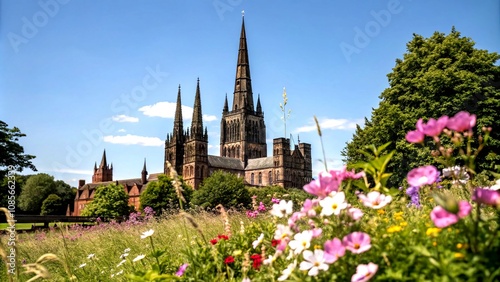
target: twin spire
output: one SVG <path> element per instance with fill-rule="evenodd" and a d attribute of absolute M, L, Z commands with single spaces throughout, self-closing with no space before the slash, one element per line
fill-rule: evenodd
<path fill-rule="evenodd" d="M 206 134 L 207 130 L 203 131 L 203 120 L 201 103 L 200 84 L 199 77 L 197 83 L 193 113 L 190 131 L 188 128 L 187 132 L 183 132 L 182 109 L 181 95 L 180 84 L 179 87 L 176 105 L 176 109 L 174 121 L 174 130 L 172 138 L 176 138 L 177 142 L 183 143 L 185 137 L 190 138 L 194 138 L 199 140 L 203 140 L 207 138 Z M 167 138 L 168 141 L 168 135 Z"/>

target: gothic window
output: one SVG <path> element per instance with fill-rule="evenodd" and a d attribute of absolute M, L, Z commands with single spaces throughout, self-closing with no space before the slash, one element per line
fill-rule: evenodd
<path fill-rule="evenodd" d="M 258 177 L 258 184 L 261 185 L 262 183 L 262 174 L 263 173 L 259 172 Z"/>
<path fill-rule="evenodd" d="M 272 184 L 272 171 L 269 171 L 268 176 L 269 185 L 270 184 Z"/>
<path fill-rule="evenodd" d="M 253 184 L 254 186 L 254 173 L 251 173 L 251 182 L 250 180 L 252 186 Z"/>
<path fill-rule="evenodd" d="M 238 146 L 236 150 L 236 158 L 240 158 L 240 147 Z"/>
<path fill-rule="evenodd" d="M 222 156 L 225 157 L 226 157 L 226 148 L 224 147 L 223 149 Z"/>
<path fill-rule="evenodd" d="M 192 176 L 193 174 L 193 166 L 190 166 L 190 171 L 189 175 Z"/>

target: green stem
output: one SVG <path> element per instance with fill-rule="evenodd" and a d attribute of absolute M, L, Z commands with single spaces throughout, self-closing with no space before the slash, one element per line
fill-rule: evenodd
<path fill-rule="evenodd" d="M 153 241 L 153 239 L 150 235 L 150 239 L 152 250 L 153 248 L 153 253 L 155 254 L 155 258 L 158 266 L 158 269 L 161 271 L 159 272 L 163 271 L 160 269 L 160 265 L 158 257 L 156 253 Z"/>

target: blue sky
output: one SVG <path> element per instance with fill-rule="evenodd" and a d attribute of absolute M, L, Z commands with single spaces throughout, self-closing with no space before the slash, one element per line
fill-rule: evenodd
<path fill-rule="evenodd" d="M 314 175 L 323 168 L 320 143 L 312 117 L 317 116 L 322 125 L 329 169 L 341 167 L 341 151 L 352 136 L 355 124 L 363 121 L 378 104 L 380 93 L 388 86 L 387 75 L 404 53 L 413 33 L 427 37 L 436 31 L 449 33 L 453 25 L 462 35 L 473 38 L 477 48 L 500 52 L 500 1 L 413 1 L 409 0 L 359 1 L 220 0 L 210 1 L 153 1 L 5 0 L 0 2 L 0 119 L 12 126 L 18 127 L 28 136 L 20 140 L 26 153 L 36 155 L 34 163 L 40 172 L 48 173 L 75 186 L 79 178 L 90 181 L 94 162 L 100 163 L 102 151 L 106 149 L 108 161 L 113 163 L 115 179 L 140 177 L 144 157 L 150 173 L 162 172 L 164 153 L 163 145 L 167 132 L 172 132 L 174 108 L 178 85 L 181 84 L 185 125 L 189 125 L 197 79 L 200 78 L 202 107 L 210 143 L 209 154 L 219 155 L 219 126 L 225 93 L 232 102 L 238 45 L 241 25 L 241 11 L 245 10 L 245 21 L 254 96 L 260 95 L 266 121 L 268 146 L 272 145 L 271 139 L 285 135 L 279 106 L 284 86 L 288 96 L 287 108 L 292 110 L 287 126 L 287 133 L 313 146 Z"/>

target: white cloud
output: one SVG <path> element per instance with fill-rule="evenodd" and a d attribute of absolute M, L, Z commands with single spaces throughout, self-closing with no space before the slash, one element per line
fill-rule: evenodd
<path fill-rule="evenodd" d="M 220 151 L 220 145 L 213 145 L 209 144 L 208 147 L 208 153 L 211 155 L 219 155 Z"/>
<path fill-rule="evenodd" d="M 313 177 L 316 178 L 319 173 L 320 172 L 325 171 L 325 167 L 323 159 L 312 159 L 313 165 L 312 169 Z M 341 169 L 344 165 L 341 159 L 331 159 L 327 158 L 327 164 L 328 170 L 337 170 Z"/>
<path fill-rule="evenodd" d="M 134 123 L 139 121 L 140 120 L 136 117 L 132 117 L 124 115 L 117 115 L 112 117 L 112 120 L 118 122 L 132 122 Z"/>
<path fill-rule="evenodd" d="M 150 137 L 127 134 L 128 135 L 117 136 L 107 135 L 109 136 L 104 136 L 104 142 L 115 144 L 131 145 L 152 146 L 160 146 L 164 145 L 164 141 L 156 137 Z"/>
<path fill-rule="evenodd" d="M 152 105 L 147 105 L 140 108 L 138 110 L 147 116 L 154 117 L 171 118 L 175 118 L 176 103 L 172 102 L 159 102 Z M 194 108 L 182 105 L 181 110 L 182 108 L 182 115 L 184 120 L 191 120 L 193 113 L 193 109 Z M 217 120 L 217 117 L 213 115 L 208 115 L 203 115 L 203 120 L 207 122 L 211 122 L 212 121 Z"/>
<path fill-rule="evenodd" d="M 47 170 L 43 170 L 41 171 L 46 171 L 62 173 L 66 173 L 84 175 L 92 175 L 93 173 L 93 171 L 89 170 L 84 170 L 65 168 L 55 168 L 57 169 Z"/>
<path fill-rule="evenodd" d="M 321 130 L 331 129 L 332 130 L 348 130 L 355 129 L 357 124 L 361 123 L 360 122 L 359 120 L 337 119 L 321 119 L 320 118 L 319 123 Z M 310 125 L 303 126 L 296 129 L 295 132 L 299 133 L 302 132 L 310 132 L 318 130 L 316 124 L 313 120 Z"/>
<path fill-rule="evenodd" d="M 126 132 L 126 130 L 124 129 L 119 129 L 118 132 Z"/>

